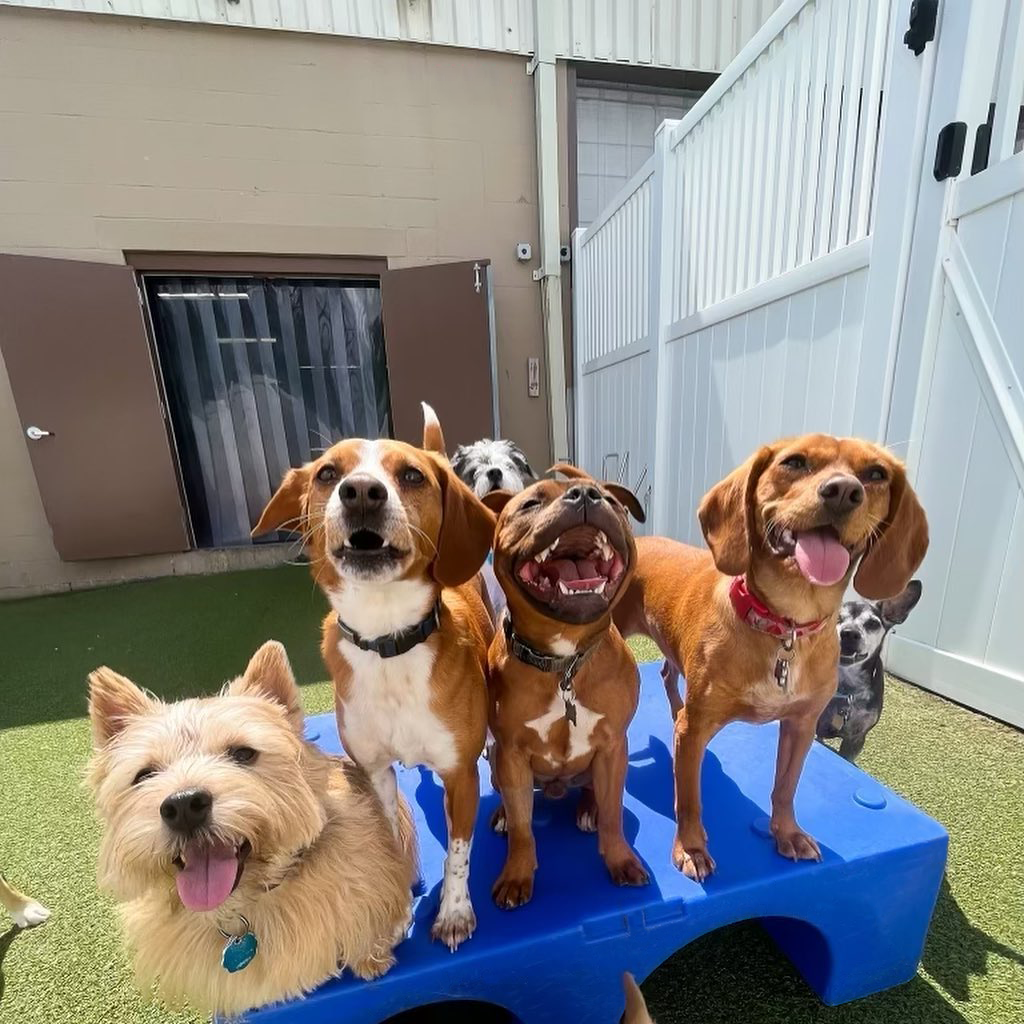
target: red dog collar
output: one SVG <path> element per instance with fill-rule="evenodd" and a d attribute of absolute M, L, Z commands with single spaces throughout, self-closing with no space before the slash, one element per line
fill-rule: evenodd
<path fill-rule="evenodd" d="M 730 600 L 739 618 L 754 629 L 774 637 L 796 639 L 814 634 L 821 630 L 828 620 L 827 618 L 804 623 L 796 623 L 789 619 L 779 616 L 755 597 L 748 589 L 744 575 L 733 577 L 729 591 Z"/>

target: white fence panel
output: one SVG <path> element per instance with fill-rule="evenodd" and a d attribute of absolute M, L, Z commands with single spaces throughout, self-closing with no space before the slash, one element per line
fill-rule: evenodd
<path fill-rule="evenodd" d="M 673 340 L 665 346 L 662 371 L 675 401 L 670 415 L 657 426 L 667 434 L 666 469 L 661 478 L 658 531 L 694 543 L 702 543 L 695 512 L 704 493 L 765 441 L 813 429 L 843 435 L 870 433 L 878 423 L 878 388 L 857 387 L 860 368 L 885 365 L 861 331 L 867 275 L 866 257 L 861 267 L 836 274 Z"/>
<path fill-rule="evenodd" d="M 660 169 L 664 152 L 660 148 L 636 173 L 605 212 L 585 231 L 578 232 L 574 240 L 574 354 L 576 374 L 577 463 L 596 476 L 629 485 L 648 509 L 652 500 L 657 377 L 658 279 L 653 269 L 660 245 Z"/>
<path fill-rule="evenodd" d="M 679 198 L 675 240 L 682 248 L 671 283 L 670 320 L 677 321 L 869 235 L 874 202 L 881 111 L 892 0 L 819 0 L 784 4 L 671 134 L 670 187 Z"/>
<path fill-rule="evenodd" d="M 700 543 L 695 511 L 704 493 L 764 441 L 810 430 L 884 440 L 904 457 L 931 521 L 932 544 L 921 574 L 925 588 L 919 608 L 891 639 L 890 665 L 899 675 L 1024 727 L 1024 343 L 1024 157 L 1018 131 L 1024 96 L 1024 6 L 1017 0 L 945 6 L 937 44 L 918 58 L 902 44 L 910 0 L 787 0 L 686 117 L 659 133 L 652 165 L 578 242 L 580 449 L 588 470 L 621 475 L 621 455 L 654 450 L 652 531 Z M 931 172 L 937 129 L 951 121 L 985 124 L 992 128 L 987 169 L 977 171 L 984 150 L 967 151 L 960 180 L 936 181 Z"/>
<path fill-rule="evenodd" d="M 913 428 L 915 485 L 929 514 L 932 542 L 921 576 L 924 586 L 921 602 L 890 648 L 890 667 L 934 690 L 1024 727 L 1024 478 L 1024 348 L 1020 333 L 1024 310 L 1024 155 L 1018 152 L 957 186 L 952 200 L 957 219 L 947 228 L 936 334 L 926 353 Z"/>

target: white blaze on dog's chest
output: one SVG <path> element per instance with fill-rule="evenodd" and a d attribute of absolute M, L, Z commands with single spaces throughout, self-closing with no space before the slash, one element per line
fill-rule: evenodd
<path fill-rule="evenodd" d="M 604 716 L 596 713 L 577 700 L 575 704 L 576 710 L 576 723 L 569 722 L 569 738 L 568 749 L 564 759 L 567 764 L 592 751 L 591 737 L 594 729 Z M 537 718 L 526 722 L 525 725 L 536 732 L 542 742 L 549 742 L 550 733 L 555 723 L 565 719 L 566 705 L 560 693 L 556 692 L 548 709 L 544 714 Z"/>
<path fill-rule="evenodd" d="M 453 769 L 457 762 L 454 736 L 430 708 L 435 655 L 430 643 L 423 643 L 398 657 L 384 658 L 371 651 L 364 651 L 344 639 L 338 642 L 338 651 L 353 669 L 343 704 L 345 744 L 350 754 L 367 770 L 397 761 L 409 766 L 423 764 L 441 774 Z M 347 626 L 370 638 L 393 632 L 423 618 L 430 609 L 431 592 L 428 585 L 419 581 L 397 581 L 377 586 L 358 586 L 347 582 L 344 590 L 329 595 L 331 603 Z"/>

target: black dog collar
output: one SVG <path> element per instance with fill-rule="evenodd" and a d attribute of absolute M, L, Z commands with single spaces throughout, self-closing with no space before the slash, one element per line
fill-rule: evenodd
<path fill-rule="evenodd" d="M 576 724 L 576 701 L 573 683 L 574 677 L 580 667 L 598 643 L 569 655 L 558 656 L 541 653 L 527 644 L 515 633 L 509 613 L 506 609 L 502 625 L 508 648 L 518 660 L 546 674 L 555 674 L 559 676 L 559 686 L 565 706 L 565 718 L 572 724 Z"/>
<path fill-rule="evenodd" d="M 415 624 L 393 633 L 370 639 L 365 638 L 348 626 L 337 615 L 336 620 L 339 630 L 344 638 L 362 650 L 376 653 L 382 658 L 392 658 L 406 653 L 429 638 L 439 628 L 440 600 L 437 601 L 426 618 Z"/>

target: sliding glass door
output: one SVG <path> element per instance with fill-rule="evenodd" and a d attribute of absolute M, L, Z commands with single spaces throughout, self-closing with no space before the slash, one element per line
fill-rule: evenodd
<path fill-rule="evenodd" d="M 250 543 L 249 531 L 288 468 L 310 460 L 339 439 L 354 436 L 373 438 L 391 435 L 389 392 L 378 282 L 363 280 L 282 278 L 218 278 L 146 276 L 145 286 L 196 546 L 215 547 Z"/>

